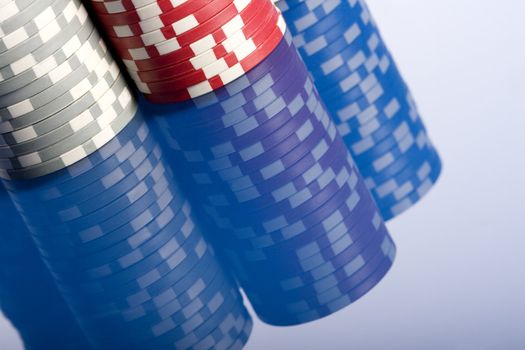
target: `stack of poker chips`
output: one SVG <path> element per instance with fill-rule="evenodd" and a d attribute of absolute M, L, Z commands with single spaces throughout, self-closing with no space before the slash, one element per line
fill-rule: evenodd
<path fill-rule="evenodd" d="M 142 110 L 154 117 L 170 151 L 173 169 L 186 169 L 179 174 L 191 190 L 192 197 L 210 220 L 209 234 L 229 263 L 260 318 L 270 324 L 281 325 L 299 324 L 324 317 L 350 304 L 365 294 L 385 276 L 394 259 L 395 248 L 371 195 L 316 91 L 286 29 L 283 18 L 269 0 L 192 0 L 175 4 L 170 1 L 117 1 L 106 2 L 92 1 L 94 11 L 139 89 L 145 96 Z"/>
<path fill-rule="evenodd" d="M 209 349 L 240 349 L 247 340 L 253 325 L 236 285 L 217 259 L 195 220 L 193 210 L 164 159 L 159 143 L 142 116 L 124 78 L 80 1 L 64 0 L 14 0 L 0 6 L 0 175 L 14 203 L 25 222 L 44 262 L 51 273 L 59 290 L 92 347 L 100 349 Z"/>
<path fill-rule="evenodd" d="M 91 5 L 114 48 L 126 66 L 138 89 L 151 101 L 157 103 L 178 102 L 197 97 L 213 91 L 242 76 L 265 58 L 276 46 L 282 38 L 284 27 L 284 21 L 271 3 L 265 0 L 190 0 L 186 1 L 150 0 L 129 1 L 125 0 L 104 1 L 92 0 Z"/>
<path fill-rule="evenodd" d="M 0 221 L 1 225 L 0 234 L 0 309 L 17 330 L 24 344 L 24 349 L 91 349 L 88 342 L 58 290 L 52 277 L 39 255 L 36 247 L 25 225 L 4 188 L 0 184 Z"/>
<path fill-rule="evenodd" d="M 385 219 L 389 219 L 405 211 L 424 196 L 438 179 L 441 169 L 440 159 L 428 136 L 410 92 L 403 80 L 363 0 L 278 0 L 277 5 L 282 11 L 299 51 L 313 78 L 320 94 L 353 156 Z"/>

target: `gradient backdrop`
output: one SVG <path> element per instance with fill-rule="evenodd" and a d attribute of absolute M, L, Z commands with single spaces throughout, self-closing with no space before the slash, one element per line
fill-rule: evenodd
<path fill-rule="evenodd" d="M 525 350 L 525 224 L 525 20 L 525 2 L 518 0 L 368 0 L 372 12 L 418 103 L 423 117 L 444 161 L 444 172 L 436 188 L 418 205 L 388 224 L 399 248 L 397 261 L 386 279 L 368 295 L 354 305 L 326 319 L 302 326 L 289 328 L 275 328 L 257 322 L 247 350 L 313 349 L 334 350 Z M 22 348 L 16 335 L 4 319 L 0 316 L 0 349 L 11 350 Z"/>

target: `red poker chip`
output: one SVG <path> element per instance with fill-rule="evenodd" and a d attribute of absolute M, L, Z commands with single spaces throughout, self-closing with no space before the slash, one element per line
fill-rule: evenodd
<path fill-rule="evenodd" d="M 108 15 L 115 15 L 127 12 L 133 12 L 142 17 L 144 12 L 149 13 L 161 11 L 161 12 L 166 12 L 185 3 L 188 0 L 184 0 L 181 4 L 174 7 L 171 0 L 143 0 L 139 1 L 135 0 L 116 0 L 108 1 L 92 0 L 90 1 L 92 9 L 99 15 L 107 14 Z M 154 9 L 155 6 L 158 9 Z"/>
<path fill-rule="evenodd" d="M 103 12 L 107 11 L 111 11 L 114 13 L 120 11 L 120 12 L 130 10 L 147 6 L 159 1 L 172 1 L 170 0 L 91 0 L 91 3 Z"/>
<path fill-rule="evenodd" d="M 139 24 L 144 21 L 157 18 L 161 22 L 163 17 L 171 13 L 178 18 L 176 21 L 185 17 L 193 14 L 216 0 L 189 0 L 178 5 L 174 6 L 170 0 L 159 0 L 151 4 L 143 7 L 128 10 L 123 12 L 115 13 L 110 13 L 106 11 L 97 11 L 97 15 L 102 22 L 116 26 L 123 26 L 133 24 Z"/>
<path fill-rule="evenodd" d="M 104 18 L 109 21 L 101 21 L 109 36 L 132 38 L 138 36 L 168 27 L 176 34 L 181 34 L 199 26 L 201 24 L 209 19 L 234 2 L 231 0 L 214 0 L 203 7 L 195 8 L 189 12 L 186 11 L 182 12 L 177 8 L 157 16 L 139 22 L 127 24 L 119 24 L 111 21 L 112 18 Z M 188 4 L 193 4 L 193 1 Z"/>
<path fill-rule="evenodd" d="M 194 72 L 202 67 L 212 63 L 217 60 L 226 57 L 230 52 L 221 43 L 202 55 L 185 60 L 172 65 L 153 70 L 133 72 L 132 76 L 144 83 L 163 81 L 171 79 Z M 276 23 L 279 14 L 273 5 L 265 0 L 265 5 L 240 32 L 243 34 L 245 39 L 253 38 L 256 45 L 260 45 L 260 40 L 257 36 L 257 33 L 271 23 Z M 236 48 L 245 42 L 235 42 Z M 195 65 L 197 62 L 201 67 Z M 235 36 L 231 38 L 237 38 Z"/>
<path fill-rule="evenodd" d="M 206 51 L 220 44 L 229 37 L 225 32 L 224 27 L 234 21 L 239 21 L 245 25 L 262 9 L 267 0 L 253 0 L 242 12 L 229 20 L 226 25 L 221 27 L 212 33 L 193 43 L 165 55 L 139 60 L 134 60 L 124 59 L 125 64 L 129 70 L 138 71 L 154 70 L 163 67 L 170 66 L 176 63 L 193 58 Z"/>
<path fill-rule="evenodd" d="M 154 31 L 138 35 L 128 36 L 111 37 L 109 39 L 118 38 L 119 47 L 123 49 L 134 49 L 143 47 L 163 45 L 167 40 L 180 37 L 200 27 L 229 7 L 236 5 L 232 0 L 215 0 L 210 6 L 220 2 L 221 6 L 216 8 L 213 12 L 209 12 L 210 16 L 198 23 L 193 22 L 187 26 L 189 29 L 183 32 L 177 32 L 172 25 L 168 25 Z M 244 10 L 248 4 L 244 4 L 240 11 Z M 227 22 L 223 21 L 222 26 Z M 251 0 L 243 0 L 245 2 Z M 193 26 L 192 29 L 188 27 Z"/>
<path fill-rule="evenodd" d="M 172 33 L 170 34 L 171 38 L 160 44 L 155 45 L 145 46 L 140 37 L 134 37 L 135 43 L 133 43 L 135 49 L 130 49 L 124 48 L 131 38 L 110 38 L 121 58 L 130 60 L 147 59 L 162 56 L 168 53 L 179 50 L 181 47 L 188 46 L 211 33 L 215 32 L 221 28 L 232 19 L 240 13 L 235 3 L 232 3 L 222 11 L 206 22 L 191 30 L 181 35 L 177 36 Z M 256 0 L 252 0 L 241 11 L 245 10 L 248 5 L 255 2 L 260 6 L 261 4 Z"/>
<path fill-rule="evenodd" d="M 148 94 L 144 94 L 146 98 L 153 103 L 173 103 L 180 102 L 200 96 L 222 87 L 227 84 L 245 74 L 266 58 L 275 48 L 283 38 L 286 27 L 283 17 L 279 15 L 279 24 L 267 38 L 267 40 L 250 55 L 226 71 L 198 84 L 181 89 L 174 86 L 166 89 L 160 93 Z"/>
<path fill-rule="evenodd" d="M 256 51 L 258 47 L 264 44 L 268 37 L 275 30 L 279 16 L 275 16 L 273 21 L 269 20 L 254 35 L 231 52 L 216 61 L 212 64 L 184 75 L 179 75 L 165 80 L 146 83 L 135 81 L 137 83 L 139 90 L 145 93 L 161 93 L 175 86 L 182 88 L 192 86 L 198 84 L 211 78 L 232 67 Z"/>

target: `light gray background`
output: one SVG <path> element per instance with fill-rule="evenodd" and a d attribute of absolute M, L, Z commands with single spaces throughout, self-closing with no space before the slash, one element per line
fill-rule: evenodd
<path fill-rule="evenodd" d="M 525 239 L 525 180 L 523 176 L 525 169 L 525 2 L 518 0 L 368 0 L 373 14 L 406 79 L 411 87 L 432 137 L 439 149 L 445 164 L 444 173 L 437 186 L 420 204 L 388 225 L 400 249 L 394 268 L 380 285 L 354 305 L 326 319 L 298 327 L 276 328 L 257 322 L 247 350 L 289 349 L 424 350 L 525 350 L 525 281 L 523 272 Z M 16 335 L 0 317 L 0 348 L 8 350 L 20 348 Z"/>

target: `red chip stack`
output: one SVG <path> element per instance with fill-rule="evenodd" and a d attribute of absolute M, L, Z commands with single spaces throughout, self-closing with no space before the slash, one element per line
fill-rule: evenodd
<path fill-rule="evenodd" d="M 200 96 L 217 89 L 242 76 L 268 56 L 275 48 L 282 38 L 286 28 L 278 9 L 267 0 L 217 0 L 159 1 L 143 0 L 139 1 L 120 0 L 116 1 L 92 1 L 92 6 L 116 51 L 123 60 L 138 88 L 153 103 L 170 103 L 182 101 Z"/>

